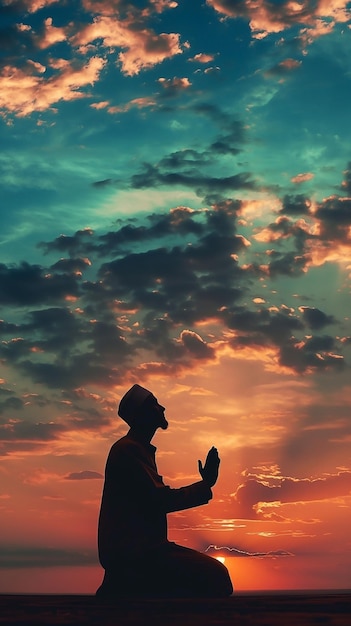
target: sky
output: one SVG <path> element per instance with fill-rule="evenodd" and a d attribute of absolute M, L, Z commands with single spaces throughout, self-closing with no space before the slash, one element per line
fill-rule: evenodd
<path fill-rule="evenodd" d="M 96 533 L 105 462 L 110 446 L 128 430 L 115 412 L 120 398 L 135 381 L 151 390 L 165 407 L 170 429 L 156 434 L 158 466 L 166 484 L 176 488 L 199 480 L 197 464 L 215 444 L 221 457 L 220 475 L 210 505 L 169 515 L 169 539 L 226 560 L 236 590 L 351 589 L 351 423 L 350 408 L 351 322 L 351 149 L 350 112 L 351 2 L 340 0 L 99 0 L 6 0 L 1 4 L 0 127 L 1 228 L 0 233 L 0 525 L 0 592 L 94 593 L 103 575 L 97 560 Z"/>

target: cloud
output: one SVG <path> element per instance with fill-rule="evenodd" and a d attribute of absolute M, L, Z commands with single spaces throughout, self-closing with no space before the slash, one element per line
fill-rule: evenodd
<path fill-rule="evenodd" d="M 118 61 L 124 74 L 131 76 L 138 74 L 142 70 L 150 68 L 166 59 L 182 53 L 179 34 L 175 33 L 165 33 L 157 34 L 151 29 L 146 27 L 146 24 L 137 17 L 129 16 L 124 19 L 106 15 L 97 15 L 90 24 L 83 27 L 71 39 L 72 44 L 83 51 L 89 45 L 101 40 L 105 49 L 123 48 L 118 54 Z"/>
<path fill-rule="evenodd" d="M 310 37 L 309 42 L 333 28 L 336 22 L 344 23 L 348 18 L 348 0 L 336 0 L 330 3 L 325 0 L 311 1 L 301 3 L 284 0 L 278 4 L 264 0 L 258 4 L 247 0 L 206 0 L 208 5 L 212 7 L 222 15 L 231 18 L 240 18 L 247 19 L 254 38 L 261 39 L 272 33 L 279 33 L 296 26 L 300 28 L 302 35 L 306 26 Z"/>
<path fill-rule="evenodd" d="M 167 374 L 191 368 L 205 361 L 214 361 L 226 348 L 238 358 L 261 358 L 279 370 L 307 373 L 332 369 L 338 373 L 346 365 L 343 353 L 349 344 L 324 331 L 325 327 L 336 323 L 335 317 L 320 309 L 303 303 L 294 309 L 283 305 L 272 307 L 265 298 L 253 301 L 249 295 L 253 287 L 262 277 L 297 276 L 308 270 L 312 261 L 304 250 L 320 240 L 322 230 L 312 233 L 312 220 L 331 219 L 329 205 L 327 214 L 320 214 L 318 206 L 302 219 L 294 220 L 284 215 L 259 230 L 250 243 L 238 230 L 246 205 L 240 200 L 223 200 L 208 208 L 194 210 L 185 206 L 176 207 L 167 212 L 117 221 L 114 229 L 104 232 L 82 229 L 71 235 L 62 235 L 38 246 L 50 259 L 47 267 L 25 263 L 13 266 L 0 265 L 0 296 L 11 320 L 16 309 L 16 324 L 5 319 L 0 323 L 4 338 L 0 346 L 0 357 L 22 377 L 58 394 L 62 389 L 70 392 L 92 386 L 106 390 L 123 383 L 128 373 L 146 378 L 156 372 Z M 98 406 L 91 414 L 87 409 L 89 401 L 71 396 L 65 412 L 66 425 L 95 428 L 109 420 L 110 413 L 105 414 Z M 162 160 L 159 169 L 152 169 L 152 176 L 161 176 L 169 168 L 182 172 L 199 167 L 205 156 L 194 149 L 171 153 Z M 306 196 L 287 196 L 282 204 L 291 211 L 311 209 Z M 33 426 L 23 438 L 45 440 L 45 432 L 58 436 L 54 426 Z M 3 414 L 13 416 L 10 409 L 21 410 L 22 400 L 13 394 L 2 401 Z M 203 112 L 226 128 L 234 122 L 211 107 Z M 260 252 L 258 247 L 268 240 L 275 248 Z M 5 434 L 20 432 L 23 427 L 19 421 Z M 341 207 L 336 203 L 336 214 Z"/>
<path fill-rule="evenodd" d="M 79 255 L 80 251 L 87 249 L 88 241 L 93 237 L 94 231 L 90 227 L 76 231 L 75 235 L 60 235 L 53 242 L 47 243 L 42 242 L 38 243 L 37 247 L 47 253 L 53 250 L 63 252 L 67 252 L 71 256 Z"/>
<path fill-rule="evenodd" d="M 211 556 L 216 558 L 217 556 L 240 557 L 272 558 L 283 557 L 289 557 L 294 556 L 293 553 L 283 550 L 278 550 L 263 552 L 253 552 L 240 549 L 235 547 L 221 546 L 211 545 L 206 548 L 205 552 Z"/>
<path fill-rule="evenodd" d="M 15 114 L 20 117 L 24 117 L 36 111 L 44 111 L 60 101 L 68 101 L 87 96 L 83 89 L 88 85 L 92 85 L 97 81 L 105 63 L 104 59 L 97 57 L 93 57 L 84 63 L 70 62 L 62 59 L 51 63 L 53 75 L 48 78 L 43 74 L 43 70 L 35 64 L 29 63 L 23 68 L 7 65 L 0 71 L 0 108 Z"/>
<path fill-rule="evenodd" d="M 20 306 L 33 305 L 39 302 L 43 303 L 56 301 L 71 296 L 73 297 L 77 295 L 78 289 L 77 281 L 75 277 L 58 274 L 53 274 L 47 273 L 43 268 L 38 265 L 32 265 L 23 261 L 20 265 L 8 266 L 4 264 L 0 264 L 0 298 L 4 305 L 16 305 Z"/>
<path fill-rule="evenodd" d="M 281 310 L 273 310 L 263 309 L 252 311 L 239 307 L 232 310 L 226 310 L 225 315 L 226 325 L 233 330 L 233 336 L 227 341 L 234 351 L 275 348 L 277 361 L 281 366 L 286 367 L 300 373 L 333 368 L 340 371 L 345 365 L 344 359 L 340 352 L 340 346 L 333 336 L 313 336 L 307 337 L 303 335 L 305 328 L 304 320 L 306 320 L 308 325 L 315 324 L 318 329 L 331 322 L 332 318 L 327 317 L 323 312 L 307 311 L 302 321 L 293 311 L 286 307 L 281 307 Z"/>
<path fill-rule="evenodd" d="M 86 0 L 82 3 L 82 20 L 67 21 L 55 26 L 53 18 L 36 15 L 39 10 L 51 4 L 50 0 L 30 0 L 19 3 L 10 3 L 7 8 L 9 23 L 3 30 L 2 39 L 8 52 L 7 59 L 3 61 L 0 73 L 0 109 L 4 111 L 3 115 L 12 114 L 21 117 L 50 109 L 61 102 L 90 97 L 88 87 L 98 82 L 105 67 L 116 61 L 117 50 L 117 64 L 125 75 L 132 76 L 182 52 L 184 48 L 177 33 L 156 33 L 147 23 L 151 16 L 177 6 L 177 3 L 161 0 L 148 2 L 146 7 L 139 9 L 135 3 L 125 2 L 93 2 Z"/>
<path fill-rule="evenodd" d="M 291 182 L 295 184 L 300 184 L 304 182 L 306 182 L 313 179 L 314 178 L 314 174 L 310 172 L 305 172 L 307 173 L 301 173 L 291 178 Z"/>
<path fill-rule="evenodd" d="M 44 19 L 43 32 L 38 35 L 34 36 L 34 41 L 39 49 L 45 49 L 55 44 L 66 40 L 66 32 L 64 28 L 60 27 L 55 27 L 53 24 L 53 20 L 50 16 L 49 18 Z"/>
<path fill-rule="evenodd" d="M 14 547 L 7 545 L 2 545 L 0 552 L 0 567 L 5 569 L 54 567 L 71 566 L 84 566 L 97 564 L 97 557 L 95 550 L 87 550 L 81 551 L 63 549 L 47 548 L 40 546 L 19 546 Z"/>
<path fill-rule="evenodd" d="M 300 67 L 302 62 L 291 58 L 287 58 L 264 72 L 264 78 L 275 78 L 281 81 L 286 77 L 293 71 Z"/>
<path fill-rule="evenodd" d="M 200 359 L 209 359 L 213 358 L 214 354 L 214 350 L 209 346 L 204 341 L 198 334 L 193 331 L 183 330 L 181 334 L 180 338 L 186 349 L 190 352 L 193 357 Z"/>
<path fill-rule="evenodd" d="M 318 329 L 322 328 L 327 325 L 335 322 L 334 316 L 327 316 L 324 312 L 317 308 L 313 307 L 302 306 L 300 308 L 307 323 L 310 328 L 314 329 Z"/>
<path fill-rule="evenodd" d="M 14 396 L 11 396 L 2 401 L 0 399 L 0 415 L 7 412 L 11 412 L 16 414 L 17 412 L 22 410 L 24 404 L 22 399 Z M 7 393 L 11 393 L 9 390 Z M 1 427 L 1 421 L 0 423 L 0 429 Z M 3 391 L 4 390 L 0 390 L 2 393 Z"/>
<path fill-rule="evenodd" d="M 199 53 L 197 54 L 196 54 L 192 57 L 188 59 L 191 62 L 197 62 L 195 63 L 205 64 L 209 63 L 213 61 L 216 55 L 213 54 Z"/>
<path fill-rule="evenodd" d="M 257 230 L 253 236 L 256 241 L 276 244 L 275 248 L 265 251 L 271 262 L 264 262 L 252 266 L 252 271 L 273 276 L 282 273 L 296 276 L 299 272 L 306 272 L 310 266 L 319 266 L 329 262 L 337 263 L 344 267 L 347 263 L 351 241 L 351 215 L 350 206 L 351 200 L 348 196 L 332 195 L 319 202 L 311 199 L 302 194 L 284 196 L 278 218 L 273 222 Z M 283 253 L 281 244 L 284 240 L 292 245 L 292 250 Z M 347 183 L 344 181 L 340 188 L 347 191 Z M 293 216 L 304 215 L 294 221 L 289 215 Z M 344 176 L 347 181 L 347 169 Z"/>
<path fill-rule="evenodd" d="M 312 203 L 308 196 L 302 194 L 298 194 L 292 195 L 293 194 L 288 194 L 283 197 L 282 203 L 282 207 L 280 211 L 282 214 L 295 215 L 308 215 Z"/>
<path fill-rule="evenodd" d="M 344 191 L 349 195 L 347 196 L 351 196 L 351 163 L 350 161 L 347 168 L 344 172 L 344 179 L 341 186 Z"/>
<path fill-rule="evenodd" d="M 103 479 L 103 475 L 95 471 L 87 470 L 82 470 L 84 471 L 70 473 L 64 477 L 67 480 L 84 480 L 99 479 Z"/>
<path fill-rule="evenodd" d="M 119 113 L 123 113 L 127 112 L 133 108 L 141 109 L 148 108 L 153 108 L 157 105 L 155 98 L 151 97 L 139 97 L 131 100 L 123 105 L 115 106 L 108 106 L 107 109 L 108 113 L 113 114 Z M 103 183 L 106 181 L 100 181 Z"/>
<path fill-rule="evenodd" d="M 328 240 L 336 240 L 341 239 L 350 242 L 351 210 L 351 198 L 345 197 L 333 196 L 326 199 L 317 205 L 315 216 L 320 222 L 320 230 L 319 235 L 321 239 Z"/>
<path fill-rule="evenodd" d="M 302 478 L 280 477 L 270 481 L 253 478 L 249 478 L 243 483 L 239 485 L 233 495 L 235 502 L 239 504 L 246 512 L 258 510 L 261 504 L 274 502 L 278 503 L 288 503 L 307 502 L 323 500 L 349 495 L 351 491 L 351 472 L 347 471 L 342 471 L 335 474 L 313 479 L 309 478 Z"/>
<path fill-rule="evenodd" d="M 242 151 L 247 139 L 247 130 L 243 122 L 233 116 L 221 112 L 217 107 L 203 103 L 192 106 L 190 110 L 211 120 L 217 131 L 211 142 L 200 151 L 197 147 L 190 146 L 184 149 L 164 155 L 156 163 L 144 162 L 141 171 L 132 174 L 129 181 L 117 179 L 111 182 L 119 187 L 128 187 L 134 189 L 156 188 L 165 186 L 169 188 L 176 187 L 190 188 L 208 204 L 217 204 L 227 198 L 232 198 L 238 190 L 243 190 L 257 192 L 269 189 L 255 180 L 251 172 L 240 170 L 237 164 L 229 165 L 229 161 L 224 171 L 217 156 L 235 157 Z M 179 89 L 179 83 L 175 84 L 173 78 L 169 86 L 173 94 L 174 88 Z M 158 106 L 162 109 L 159 96 Z"/>
<path fill-rule="evenodd" d="M 188 78 L 186 77 L 181 78 L 175 77 L 171 79 L 167 79 L 162 77 L 157 80 L 165 91 L 166 97 L 173 97 L 177 95 L 190 88 L 192 84 Z"/>
<path fill-rule="evenodd" d="M 21 420 L 18 416 L 18 408 L 15 413 L 12 406 L 7 413 L 10 416 L 0 422 L 0 457 L 8 457 L 12 455 L 26 456 L 34 453 L 41 454 L 48 454 L 52 449 L 50 444 L 54 441 L 58 441 L 63 434 L 67 429 L 63 423 L 53 422 L 31 422 L 21 410 Z"/>
<path fill-rule="evenodd" d="M 197 195 L 201 197 L 211 194 L 211 197 L 218 199 L 222 198 L 224 194 L 231 194 L 239 190 L 259 190 L 259 186 L 252 178 L 251 174 L 247 172 L 243 172 L 224 177 L 207 176 L 195 171 L 186 172 L 160 171 L 158 167 L 150 164 L 145 164 L 144 171 L 138 174 L 134 174 L 131 179 L 131 186 L 136 189 L 150 188 L 162 186 L 178 186 L 187 187 L 195 190 Z"/>

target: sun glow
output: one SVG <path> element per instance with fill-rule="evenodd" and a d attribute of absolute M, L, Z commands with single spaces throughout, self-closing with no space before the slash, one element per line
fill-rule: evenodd
<path fill-rule="evenodd" d="M 226 557 L 221 556 L 217 556 L 216 558 L 215 556 L 216 560 L 217 560 L 223 564 L 224 564 L 226 559 L 224 558 Z"/>

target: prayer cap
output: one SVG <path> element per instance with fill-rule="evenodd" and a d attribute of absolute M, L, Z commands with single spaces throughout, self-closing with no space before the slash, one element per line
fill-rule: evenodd
<path fill-rule="evenodd" d="M 135 415 L 140 408 L 143 403 L 152 393 L 138 384 L 134 384 L 126 393 L 122 398 L 119 405 L 118 411 L 118 415 L 126 422 L 131 426 L 134 419 Z"/>

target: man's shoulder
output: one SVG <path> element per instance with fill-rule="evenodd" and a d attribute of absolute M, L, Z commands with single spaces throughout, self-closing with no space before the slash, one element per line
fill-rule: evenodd
<path fill-rule="evenodd" d="M 126 454 L 138 456 L 145 455 L 148 451 L 142 443 L 138 441 L 127 435 L 125 435 L 114 443 L 111 448 L 110 452 L 110 456 L 114 456 L 113 457 Z"/>

